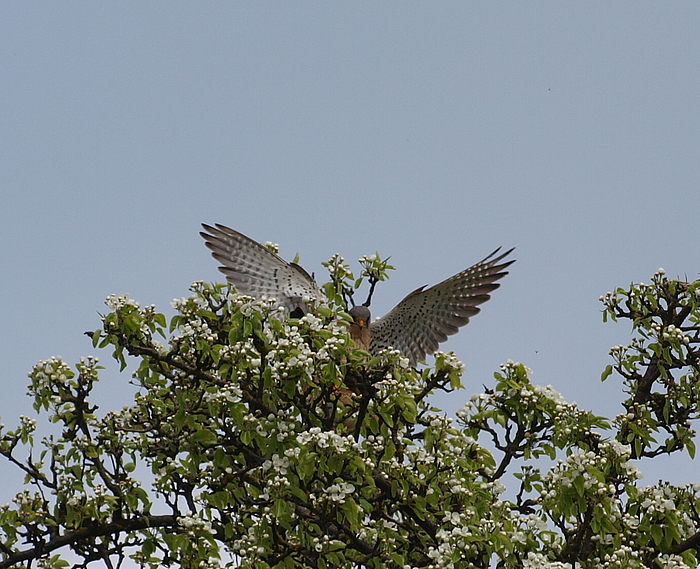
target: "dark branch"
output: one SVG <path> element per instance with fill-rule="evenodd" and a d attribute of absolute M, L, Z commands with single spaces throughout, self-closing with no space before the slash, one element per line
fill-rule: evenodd
<path fill-rule="evenodd" d="M 31 549 L 12 554 L 0 563 L 0 569 L 10 567 L 21 562 L 36 559 L 62 547 L 80 542 L 91 538 L 109 535 L 117 535 L 123 533 L 136 531 L 148 528 L 165 527 L 177 528 L 177 518 L 172 515 L 163 515 L 159 516 L 145 516 L 129 520 L 122 520 L 117 523 L 112 523 L 81 528 L 68 534 L 56 537 L 45 544 L 41 544 Z"/>

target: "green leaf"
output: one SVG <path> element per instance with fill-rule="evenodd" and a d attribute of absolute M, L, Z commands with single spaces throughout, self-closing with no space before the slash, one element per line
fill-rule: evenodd
<path fill-rule="evenodd" d="M 59 555 L 54 555 L 49 559 L 48 564 L 49 567 L 57 569 L 61 569 L 64 567 L 68 567 L 71 565 L 68 561 L 61 559 Z"/>
<path fill-rule="evenodd" d="M 303 502 L 306 503 L 308 502 L 308 497 L 306 493 L 300 488 L 296 485 L 292 485 L 294 486 L 289 486 L 288 489 L 291 493 L 294 496 Z"/>
<path fill-rule="evenodd" d="M 417 415 L 417 407 L 416 403 L 414 399 L 410 397 L 406 397 L 402 402 L 402 416 L 407 422 L 411 424 L 415 424 Z"/>
<path fill-rule="evenodd" d="M 287 517 L 291 504 L 285 500 L 276 500 L 274 503 L 273 512 L 274 516 L 278 519 L 283 519 Z"/>
<path fill-rule="evenodd" d="M 153 538 L 149 538 L 143 541 L 141 551 L 145 556 L 149 556 L 155 552 L 156 548 L 155 540 Z"/>
<path fill-rule="evenodd" d="M 696 448 L 695 444 L 693 440 L 689 439 L 686 443 L 686 447 L 689 455 L 691 459 L 694 459 L 695 457 L 696 452 Z"/>
<path fill-rule="evenodd" d="M 204 445 L 209 445 L 217 443 L 217 436 L 212 431 L 205 429 L 200 429 L 192 435 L 191 440 L 194 442 Z"/>
<path fill-rule="evenodd" d="M 611 365 L 607 365 L 604 371 L 601 375 L 601 381 L 604 381 L 612 374 L 613 370 L 613 366 Z"/>
<path fill-rule="evenodd" d="M 359 528 L 360 524 L 359 515 L 359 509 L 356 502 L 352 498 L 348 497 L 344 502 L 342 507 L 351 528 L 355 531 Z"/>

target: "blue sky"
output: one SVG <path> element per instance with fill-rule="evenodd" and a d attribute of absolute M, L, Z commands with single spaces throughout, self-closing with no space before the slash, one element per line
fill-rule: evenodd
<path fill-rule="evenodd" d="M 121 292 L 170 312 L 170 300 L 185 295 L 192 280 L 222 280 L 198 233 L 200 222 L 226 224 L 258 240 L 277 242 L 288 260 L 299 252 L 303 266 L 323 281 L 321 262 L 338 252 L 351 261 L 375 251 L 391 256 L 397 271 L 374 294 L 373 313 L 380 316 L 417 286 L 436 283 L 474 263 L 499 246 L 514 247 L 517 261 L 481 314 L 445 345 L 466 363 L 465 390 L 435 400 L 452 413 L 473 393 L 493 383 L 492 373 L 509 358 L 529 365 L 536 383 L 553 385 L 567 398 L 608 417 L 621 411 L 618 381 L 599 382 L 611 346 L 629 341 L 628 325 L 602 325 L 598 297 L 614 287 L 649 279 L 660 266 L 671 276 L 699 277 L 700 143 L 700 4 L 635 2 L 250 3 L 238 2 L 37 2 L 4 2 L 0 7 L 0 289 L 2 421 L 14 426 L 20 413 L 32 414 L 25 375 L 35 362 L 57 354 L 72 362 L 95 351 L 82 332 L 96 328 L 108 294 Z M 128 403 L 132 389 L 105 352 L 97 354 L 107 367 L 98 395 L 104 410 Z M 650 483 L 661 475 L 679 483 L 698 480 L 696 463 L 681 459 L 673 467 L 641 465 Z"/>

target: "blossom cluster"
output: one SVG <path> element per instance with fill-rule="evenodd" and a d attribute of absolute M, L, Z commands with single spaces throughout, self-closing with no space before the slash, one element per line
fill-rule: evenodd
<path fill-rule="evenodd" d="M 192 317 L 183 325 L 178 327 L 178 334 L 177 341 L 180 345 L 183 340 L 190 338 L 195 339 L 201 339 L 207 342 L 214 343 L 217 338 L 216 334 L 212 332 L 207 322 L 198 317 Z M 191 343 L 192 348 L 194 349 L 194 344 Z"/>
<path fill-rule="evenodd" d="M 654 322 L 650 326 L 659 333 L 662 338 L 666 340 L 674 340 L 679 341 L 685 344 L 689 344 L 691 340 L 690 336 L 685 334 L 682 330 L 671 324 L 664 328 L 660 323 Z"/>
<path fill-rule="evenodd" d="M 356 489 L 354 485 L 350 483 L 342 481 L 338 481 L 324 490 L 324 494 L 326 495 L 327 499 L 333 502 L 341 503 L 345 502 L 346 498 L 351 495 L 354 494 Z"/>
<path fill-rule="evenodd" d="M 178 524 L 185 529 L 188 534 L 194 537 L 203 532 L 214 534 L 217 532 L 212 528 L 212 525 L 210 521 L 205 520 L 189 511 L 187 514 L 178 518 Z"/>
<path fill-rule="evenodd" d="M 133 299 L 127 294 L 111 294 L 105 299 L 105 303 L 110 309 L 115 311 L 122 308 L 126 306 L 131 306 L 138 309 L 141 306 L 139 302 Z"/>
<path fill-rule="evenodd" d="M 43 360 L 37 363 L 28 375 L 32 380 L 33 391 L 37 393 L 43 390 L 51 388 L 56 385 L 64 384 L 75 375 L 68 364 L 66 364 L 60 356 L 53 356 L 47 360 Z"/>
<path fill-rule="evenodd" d="M 55 528 L 82 527 L 120 516 L 144 516 L 153 510 L 149 495 L 131 475 L 143 458 L 155 477 L 154 488 L 177 521 L 173 527 L 158 529 L 168 536 L 149 553 L 150 541 L 137 556 L 144 567 L 173 552 L 192 566 L 216 566 L 219 546 L 242 567 L 256 567 L 292 554 L 301 566 L 323 559 L 328 565 L 347 566 L 368 562 L 412 569 L 414 563 L 434 569 L 486 566 L 497 558 L 503 566 L 552 569 L 573 569 L 571 536 L 583 536 L 587 567 L 615 568 L 648 566 L 651 557 L 668 569 L 687 569 L 689 554 L 657 556 L 698 532 L 698 487 L 636 486 L 641 475 L 631 457 L 640 453 L 615 439 L 603 440 L 604 421 L 566 401 L 552 386 L 532 385 L 525 365 L 510 361 L 502 366 L 495 387 L 473 397 L 454 420 L 429 406 L 425 398 L 430 389 L 455 389 L 465 366 L 453 353 L 435 352 L 435 369 L 417 372 L 397 350 L 386 350 L 371 360 L 349 349 L 346 316 L 326 307 L 317 308 L 298 319 L 288 319 L 274 300 L 233 293 L 224 285 L 195 284 L 193 296 L 172 301 L 178 313 L 170 327 L 177 332 L 168 350 L 155 347 L 150 333 L 166 328 L 165 319 L 122 294 L 106 301 L 117 312 L 105 317 L 105 331 L 95 342 L 113 345 L 117 356 L 145 354 L 134 376 L 140 389 L 132 406 L 97 419 L 78 397 L 97 376 L 97 358 L 81 359 L 76 374 L 57 357 L 39 363 L 29 375 L 54 404 L 62 402 L 63 437 L 47 443 L 47 454 L 24 470 L 37 486 L 52 482 L 45 494 L 25 492 L 0 510 L 0 529 L 4 538 L 18 527 L 37 529 L 39 516 L 63 515 L 41 539 L 51 540 Z M 630 349 L 642 354 L 652 335 L 671 345 L 694 347 L 685 327 L 646 321 L 643 338 L 612 350 L 622 359 Z M 340 256 L 328 263 L 341 282 L 334 301 L 347 300 L 350 272 Z M 376 254 L 360 258 L 366 277 L 379 280 L 388 266 Z M 653 282 L 618 297 L 633 303 L 666 283 L 660 271 Z M 520 493 L 510 502 L 503 474 L 520 462 Z M 620 441 L 631 440 L 622 431 L 641 415 L 633 407 L 615 423 Z M 528 462 L 545 455 L 554 463 L 545 473 Z M 36 422 L 23 416 L 18 433 L 32 434 Z M 11 433 L 2 440 L 3 455 L 19 435 Z M 33 474 L 48 467 L 55 470 L 46 478 Z M 53 492 L 56 502 L 43 500 Z"/>
<path fill-rule="evenodd" d="M 301 445 L 306 447 L 313 445 L 322 449 L 332 449 L 337 452 L 342 453 L 346 452 L 352 449 L 359 450 L 360 446 L 351 435 L 342 435 L 334 431 L 324 431 L 318 427 L 314 427 L 297 435 L 297 442 Z"/>
<path fill-rule="evenodd" d="M 436 367 L 449 371 L 453 371 L 460 375 L 464 373 L 465 369 L 464 363 L 460 360 L 457 357 L 453 352 L 446 352 L 438 351 L 434 354 L 436 361 Z"/>
<path fill-rule="evenodd" d="M 335 281 L 341 281 L 347 278 L 353 278 L 353 274 L 350 270 L 348 265 L 345 263 L 345 259 L 339 254 L 334 254 L 324 265 L 328 270 L 332 279 Z"/>
<path fill-rule="evenodd" d="M 576 484 L 580 484 L 585 491 L 592 490 L 593 493 L 586 492 L 587 496 L 599 495 L 609 497 L 614 497 L 618 493 L 617 482 L 631 483 L 643 477 L 637 466 L 626 460 L 630 453 L 630 448 L 616 441 L 601 441 L 598 452 L 579 449 L 573 452 L 563 460 L 559 460 L 543 478 L 544 486 L 542 498 L 546 500 L 554 499 L 562 492 L 571 492 Z M 601 474 L 611 469 L 615 470 L 617 483 L 608 482 Z"/>
<path fill-rule="evenodd" d="M 199 295 L 196 294 L 189 297 L 182 297 L 178 299 L 173 299 L 171 302 L 171 307 L 183 315 L 193 315 L 200 309 L 206 306 L 206 300 Z"/>

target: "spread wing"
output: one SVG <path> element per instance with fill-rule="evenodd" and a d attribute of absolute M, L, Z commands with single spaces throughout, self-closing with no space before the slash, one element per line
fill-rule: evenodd
<path fill-rule="evenodd" d="M 440 343 L 446 341 L 448 336 L 454 334 L 480 311 L 479 305 L 489 300 L 491 292 L 500 286 L 496 281 L 508 274 L 505 270 L 514 260 L 501 262 L 513 249 L 498 256 L 499 248 L 483 260 L 469 268 L 428 289 L 421 287 L 412 292 L 385 316 L 371 323 L 371 352 L 375 353 L 384 348 L 393 348 L 398 350 L 409 359 L 412 366 L 437 350 Z"/>
<path fill-rule="evenodd" d="M 298 308 L 305 313 L 309 310 L 303 298 L 322 298 L 322 294 L 312 277 L 300 266 L 286 261 L 257 242 L 234 230 L 219 224 L 214 227 L 202 223 L 205 232 L 200 232 L 212 254 L 223 265 L 218 268 L 226 277 L 228 282 L 239 292 L 258 298 L 275 298 L 280 306 L 291 312 Z"/>

